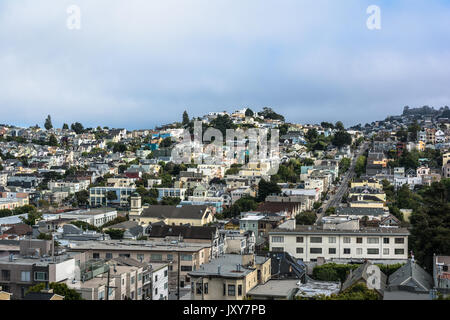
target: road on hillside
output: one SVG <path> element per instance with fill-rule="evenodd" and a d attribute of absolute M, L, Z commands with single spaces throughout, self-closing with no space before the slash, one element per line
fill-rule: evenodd
<path fill-rule="evenodd" d="M 317 211 L 317 216 L 316 225 L 320 223 L 327 209 L 331 207 L 338 207 L 340 204 L 344 195 L 347 193 L 348 187 L 348 183 L 354 178 L 355 174 L 355 168 L 357 159 L 366 151 L 368 147 L 368 143 L 366 141 L 358 150 L 351 162 L 351 164 L 347 172 L 343 175 L 339 186 L 334 194 L 330 196 L 330 199 L 325 203 Z M 337 188 L 333 186 L 332 188 Z"/>

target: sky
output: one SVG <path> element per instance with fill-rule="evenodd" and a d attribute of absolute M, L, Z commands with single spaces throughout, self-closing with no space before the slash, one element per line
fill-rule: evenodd
<path fill-rule="evenodd" d="M 404 106 L 416 107 L 427 105 L 438 108 L 450 104 L 450 0 L 158 0 L 0 0 L 0 122 L 21 126 L 42 125 L 49 113 L 56 128 L 65 123 L 81 122 L 85 127 L 107 126 L 131 129 L 141 129 L 181 120 L 183 111 L 187 110 L 190 116 L 199 116 L 214 111 L 232 111 L 248 107 L 255 111 L 270 107 L 285 116 L 287 121 L 299 123 L 342 122 L 347 126 L 384 119 L 389 115 L 401 114 Z M 381 14 L 381 30 L 368 30 L 366 23 L 370 4 L 379 6 Z M 80 7 L 81 29 L 69 29 L 66 24 L 71 15 L 66 11 L 71 4 Z"/>

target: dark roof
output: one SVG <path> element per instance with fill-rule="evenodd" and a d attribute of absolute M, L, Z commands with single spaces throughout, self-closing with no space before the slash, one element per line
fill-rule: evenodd
<path fill-rule="evenodd" d="M 56 294 L 52 293 L 34 292 L 33 292 L 29 292 L 23 299 L 24 300 L 49 300 Z"/>
<path fill-rule="evenodd" d="M 429 292 L 433 287 L 433 278 L 423 269 L 416 263 L 409 260 L 406 264 L 393 273 L 389 278 L 389 288 L 393 290 L 402 290 L 420 292 Z"/>
<path fill-rule="evenodd" d="M 32 229 L 29 225 L 25 224 L 16 224 L 11 228 L 3 232 L 5 233 L 3 234 L 25 235 L 30 234 L 32 233 Z"/>
<path fill-rule="evenodd" d="M 380 216 L 386 214 L 384 210 L 381 208 L 375 208 L 355 207 L 340 207 L 336 209 L 336 213 L 339 215 L 355 215 Z"/>
<path fill-rule="evenodd" d="M 197 205 L 175 206 L 156 205 L 152 205 L 148 208 L 143 210 L 141 217 L 164 218 L 170 218 L 193 219 L 201 219 L 203 216 L 205 211 L 208 207 L 204 205 Z"/>
<path fill-rule="evenodd" d="M 285 252 L 270 252 L 269 256 L 271 259 L 271 273 L 273 278 L 280 279 L 298 279 L 305 280 L 306 270 L 306 266 L 298 263 L 289 253 Z"/>
<path fill-rule="evenodd" d="M 170 226 L 166 225 L 162 226 L 152 224 L 148 229 L 148 233 L 150 238 L 164 238 L 170 236 L 175 236 L 177 237 L 181 235 L 184 239 L 204 239 L 211 240 L 213 235 L 217 232 L 217 228 L 215 227 L 188 226 Z"/>

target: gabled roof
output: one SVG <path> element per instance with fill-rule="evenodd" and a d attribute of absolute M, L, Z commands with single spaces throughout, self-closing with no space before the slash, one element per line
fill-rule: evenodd
<path fill-rule="evenodd" d="M 409 260 L 405 265 L 400 268 L 389 277 L 389 288 L 391 289 L 395 288 L 399 290 L 404 289 L 409 291 L 424 292 L 429 292 L 433 287 L 433 280 L 431 276 L 423 269 L 416 263 Z"/>
<path fill-rule="evenodd" d="M 361 281 L 367 283 L 370 276 L 367 271 L 369 266 L 374 265 L 369 261 L 367 261 L 355 270 L 352 270 L 345 281 L 342 286 L 342 291 L 343 291 L 351 287 L 355 284 Z M 380 273 L 380 288 L 374 290 L 383 297 L 384 291 L 386 287 L 387 277 L 381 270 Z"/>

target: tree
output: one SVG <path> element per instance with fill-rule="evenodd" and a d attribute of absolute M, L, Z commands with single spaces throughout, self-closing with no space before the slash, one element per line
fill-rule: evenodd
<path fill-rule="evenodd" d="M 48 146 L 58 146 L 58 141 L 56 137 L 54 136 L 56 135 L 51 134 L 49 138 L 48 144 L 50 145 Z"/>
<path fill-rule="evenodd" d="M 259 112 L 259 115 L 264 117 L 264 119 L 268 119 L 285 121 L 285 117 L 273 111 L 272 108 L 266 107 L 265 106 L 261 112 Z"/>
<path fill-rule="evenodd" d="M 75 198 L 78 205 L 87 205 L 89 202 L 89 191 L 85 190 L 80 191 L 75 193 Z"/>
<path fill-rule="evenodd" d="M 345 131 L 345 128 L 342 122 L 341 121 L 337 121 L 335 125 L 335 129 L 337 129 L 339 131 Z"/>
<path fill-rule="evenodd" d="M 355 173 L 356 173 L 358 177 L 365 172 L 366 164 L 366 157 L 364 156 L 359 156 L 356 162 L 355 169 Z"/>
<path fill-rule="evenodd" d="M 411 235 L 409 241 L 411 247 L 417 260 L 431 273 L 433 254 L 450 255 L 450 179 L 443 179 L 439 182 L 435 182 L 419 191 L 421 197 L 419 205 L 413 212 L 410 218 L 411 226 Z"/>
<path fill-rule="evenodd" d="M 169 137 L 164 138 L 161 142 L 160 145 L 161 148 L 166 148 L 170 147 L 173 143 L 172 139 Z"/>
<path fill-rule="evenodd" d="M 245 112 L 245 117 L 252 117 L 254 116 L 254 112 L 249 108 L 247 108 Z"/>
<path fill-rule="evenodd" d="M 57 283 L 53 282 L 49 284 L 49 288 L 53 290 L 54 293 L 60 295 L 64 297 L 64 300 L 83 300 L 83 299 L 79 293 L 75 290 L 74 289 L 70 289 L 65 283 Z M 40 292 L 45 289 L 45 283 L 40 283 L 34 286 L 30 287 L 29 287 L 26 293 L 35 292 Z"/>
<path fill-rule="evenodd" d="M 312 143 L 316 141 L 318 137 L 318 133 L 316 129 L 314 127 L 313 129 L 309 129 L 306 134 L 305 137 L 308 142 Z"/>
<path fill-rule="evenodd" d="M 178 197 L 163 197 L 160 203 L 162 205 L 168 205 L 172 206 L 177 205 L 181 202 L 181 199 Z"/>
<path fill-rule="evenodd" d="M 183 113 L 182 119 L 182 123 L 183 127 L 185 127 L 189 125 L 190 121 L 187 111 L 185 110 Z"/>
<path fill-rule="evenodd" d="M 83 133 L 84 129 L 83 125 L 81 123 L 77 122 L 76 122 L 72 124 L 71 127 L 72 130 L 75 131 L 76 134 L 80 134 Z"/>
<path fill-rule="evenodd" d="M 117 195 L 115 191 L 108 191 L 106 195 L 106 197 L 108 201 L 112 201 L 117 200 Z"/>
<path fill-rule="evenodd" d="M 268 195 L 275 194 L 280 194 L 281 192 L 281 188 L 274 182 L 267 182 L 266 180 L 262 179 L 261 179 L 258 185 L 258 194 L 257 201 L 262 202 L 260 201 L 265 201 L 265 199 Z"/>
<path fill-rule="evenodd" d="M 51 119 L 51 117 L 52 116 L 48 115 L 45 121 L 45 122 L 44 126 L 46 130 L 51 130 L 53 127 Z"/>
<path fill-rule="evenodd" d="M 226 138 L 226 130 L 229 129 L 235 129 L 236 127 L 231 118 L 226 114 L 224 115 L 219 115 L 214 119 L 210 122 L 210 127 L 220 130 L 224 138 L 225 136 Z"/>
<path fill-rule="evenodd" d="M 351 145 L 352 141 L 351 135 L 348 132 L 344 131 L 339 131 L 337 132 L 336 132 L 332 140 L 333 145 L 337 146 L 336 147 L 340 148 L 346 145 Z"/>
<path fill-rule="evenodd" d="M 22 221 L 24 223 L 31 226 L 36 225 L 36 222 L 42 219 L 42 213 L 38 212 L 29 212 L 26 218 L 24 217 L 20 217 L 20 218 Z"/>
<path fill-rule="evenodd" d="M 69 130 L 69 127 L 67 123 L 64 123 L 62 127 L 63 130 Z"/>
<path fill-rule="evenodd" d="M 118 143 L 114 144 L 113 148 L 113 152 L 116 153 L 123 153 L 127 151 L 127 146 L 125 144 L 121 143 Z"/>
<path fill-rule="evenodd" d="M 124 231 L 125 230 L 117 229 L 109 229 L 104 232 L 109 235 L 113 240 L 118 240 L 123 239 Z"/>
<path fill-rule="evenodd" d="M 313 225 L 315 222 L 317 218 L 315 213 L 311 211 L 305 211 L 307 212 L 302 212 L 296 216 L 296 224 L 301 225 Z"/>

